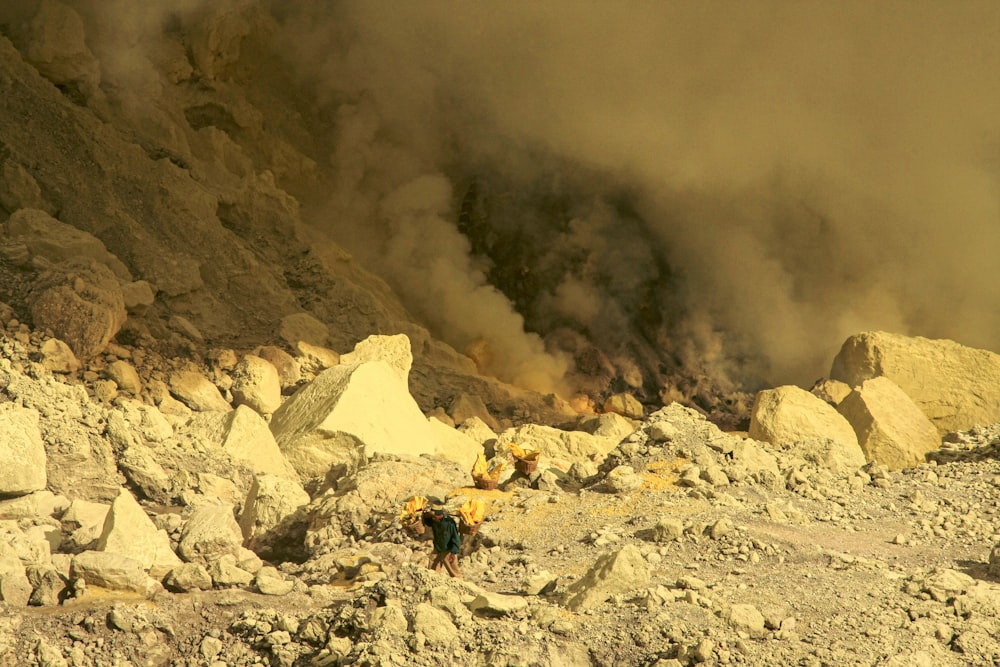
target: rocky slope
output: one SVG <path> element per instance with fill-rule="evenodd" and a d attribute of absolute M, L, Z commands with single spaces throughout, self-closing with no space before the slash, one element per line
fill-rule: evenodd
<path fill-rule="evenodd" d="M 23 209 L 38 210 L 97 239 L 105 247 L 96 255 L 50 257 L 36 246 L 25 252 L 22 239 L 7 238 L 2 256 L 2 297 L 25 322 L 39 317 L 38 295 L 29 288 L 47 275 L 50 283 L 66 272 L 69 259 L 105 264 L 115 276 L 88 277 L 88 284 L 103 280 L 107 291 L 142 292 L 146 311 L 130 313 L 120 336 L 181 351 L 193 332 L 169 326 L 171 318 L 184 317 L 210 345 L 245 348 L 277 340 L 281 318 L 304 312 L 328 325 L 325 345 L 344 351 L 371 333 L 406 333 L 415 352 L 414 395 L 425 410 L 447 406 L 464 393 L 479 395 L 499 417 L 518 420 L 527 400 L 546 423 L 567 419 L 566 410 L 550 411 L 540 399 L 484 379 L 481 373 L 547 394 L 555 390 L 583 407 L 601 406 L 610 395 L 626 389 L 655 407 L 668 395 L 735 423 L 746 417 L 746 397 L 692 355 L 681 355 L 654 298 L 640 290 L 621 328 L 610 319 L 600 329 L 622 329 L 620 334 L 589 332 L 569 323 L 547 324 L 518 300 L 538 297 L 540 279 L 555 286 L 561 279 L 558 267 L 580 264 L 570 245 L 558 236 L 537 239 L 537 248 L 567 249 L 558 256 L 534 258 L 553 275 L 532 275 L 533 289 L 514 278 L 526 272 L 527 239 L 500 239 L 510 252 L 478 257 L 483 220 L 470 228 L 461 202 L 443 202 L 454 210 L 449 221 L 427 215 L 423 199 L 443 189 L 441 176 L 409 179 L 405 163 L 376 202 L 361 199 L 369 180 L 378 180 L 384 167 L 352 142 L 352 132 L 370 133 L 360 91 L 316 86 L 289 35 L 308 7 L 284 12 L 263 2 L 194 3 L 174 11 L 151 7 L 132 12 L 97 2 L 23 2 L 0 11 L 2 210 L 10 216 Z M 388 285 L 344 251 L 344 243 L 363 253 L 368 267 L 415 264 L 412 275 Z M 468 266 L 452 267 L 453 258 L 425 253 L 470 245 Z M 415 234 L 441 239 L 436 248 L 393 250 Z M 359 201 L 342 211 L 330 200 L 344 188 L 357 190 Z M 109 329 L 122 326 L 120 307 Z M 437 311 L 454 312 L 445 326 Z M 360 152 L 354 163 L 341 153 Z"/>
<path fill-rule="evenodd" d="M 243 380 L 234 354 L 219 351 L 215 368 L 192 371 L 146 404 L 107 376 L 142 358 L 137 387 L 154 387 L 167 361 L 120 345 L 78 374 L 50 371 L 72 354 L 10 319 L 2 339 L 2 413 L 5 453 L 0 593 L 9 612 L 1 623 L 0 654 L 23 665 L 220 665 L 447 664 L 570 665 L 989 665 L 1000 656 L 1000 591 L 991 547 L 995 542 L 998 429 L 991 427 L 952 433 L 924 464 L 896 471 L 843 454 L 857 443 L 765 442 L 721 431 L 697 412 L 674 403 L 637 422 L 608 412 L 579 432 L 529 425 L 494 433 L 478 418 L 467 419 L 457 433 L 508 465 L 512 443 L 544 452 L 537 470 L 527 476 L 507 468 L 496 491 L 477 489 L 458 450 L 420 456 L 376 452 L 378 433 L 347 426 L 329 411 L 327 430 L 352 428 L 364 449 L 305 494 L 300 483 L 308 469 L 287 464 L 263 418 L 232 395 L 257 396 L 268 383 Z M 440 496 L 453 511 L 470 499 L 484 502 L 487 520 L 463 544 L 461 581 L 426 569 L 429 543 L 402 530 L 398 512 L 413 495 Z M 365 366 L 405 369 L 409 359 L 393 340 L 372 339 L 343 363 L 321 372 L 277 409 L 291 410 L 313 384 Z M 362 379 L 353 378 L 338 400 L 369 399 L 369 409 L 383 421 L 394 421 L 406 402 L 387 405 L 391 384 L 366 395 Z M 192 386 L 211 391 L 221 404 L 193 410 Z"/>
<path fill-rule="evenodd" d="M 1000 557 L 996 501 L 1000 478 L 996 353 L 873 331 L 850 338 L 816 388 L 776 387 L 749 398 L 657 338 L 657 316 L 636 304 L 635 320 L 648 326 L 631 362 L 570 328 L 549 332 L 574 359 L 574 402 L 489 377 L 491 348 L 480 341 L 459 351 L 430 334 L 387 285 L 311 224 L 308 210 L 333 183 L 324 154 L 341 150 L 322 130 L 324 109 L 274 52 L 282 9 L 258 2 L 192 3 L 171 14 L 107 14 L 105 3 L 42 0 L 0 10 L 0 664 L 37 666 L 448 665 L 990 665 L 1000 661 Z M 460 580 L 426 569 L 429 541 L 404 529 L 400 509 L 416 495 L 440 497 L 452 511 L 480 500 L 487 518 L 463 540 Z M 531 283 L 511 259 L 511 240 L 490 238 L 473 187 L 457 221 L 499 285 Z M 469 473 L 479 454 L 502 469 L 496 489 L 478 489 Z M 526 474 L 514 469 L 515 446 L 540 452 L 538 468 Z"/>

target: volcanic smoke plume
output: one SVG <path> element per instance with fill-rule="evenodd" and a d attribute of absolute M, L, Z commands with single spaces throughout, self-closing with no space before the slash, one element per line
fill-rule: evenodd
<path fill-rule="evenodd" d="M 1000 6 L 990 3 L 463 3 L 352 3 L 319 15 L 311 2 L 285 17 L 287 46 L 336 110 L 337 152 L 331 157 L 339 182 L 325 222 L 357 253 L 379 268 L 436 332 L 460 348 L 481 338 L 489 342 L 501 376 L 557 386 L 569 362 L 554 345 L 582 336 L 614 363 L 621 378 L 635 385 L 634 371 L 650 375 L 697 357 L 708 372 L 750 383 L 810 382 L 828 371 L 827 363 L 846 336 L 864 329 L 885 329 L 1000 349 L 1000 281 L 993 275 L 1000 244 L 998 197 L 1000 98 Z"/>
<path fill-rule="evenodd" d="M 334 183 L 311 219 L 392 284 L 410 309 L 437 334 L 501 378 L 546 391 L 636 389 L 649 397 L 679 373 L 752 388 L 761 384 L 808 383 L 827 373 L 831 358 L 847 335 L 872 328 L 948 339 L 1000 350 L 998 175 L 1000 171 L 1000 4 L 980 2 L 528 3 L 384 2 L 320 3 L 297 0 L 272 5 L 274 49 L 294 65 L 297 82 L 315 96 L 308 114 L 325 120 L 316 143 L 331 146 L 320 162 Z M 229 3 L 233 8 L 268 8 L 249 1 Z M 161 24 L 132 17 L 127 25 Z"/>

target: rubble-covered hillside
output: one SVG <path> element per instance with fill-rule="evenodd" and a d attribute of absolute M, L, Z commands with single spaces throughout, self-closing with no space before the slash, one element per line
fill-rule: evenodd
<path fill-rule="evenodd" d="M 883 451 L 915 453 L 899 414 L 912 405 L 914 424 L 931 424 L 906 395 L 889 412 L 881 411 L 886 376 L 862 381 L 834 406 L 835 380 L 813 392 L 785 386 L 758 395 L 751 433 L 723 432 L 697 412 L 675 403 L 637 420 L 612 412 L 592 417 L 577 431 L 530 424 L 493 431 L 482 408 L 456 427 L 422 415 L 405 387 L 411 359 L 405 337 L 371 337 L 317 374 L 324 348 L 305 348 L 313 356 L 261 349 L 259 357 L 218 350 L 204 369 L 118 343 L 82 368 L 67 345 L 18 322 L 8 310 L 0 343 L 0 423 L 4 462 L 0 478 L 0 656 L 6 664 L 41 665 L 497 665 L 988 665 L 1000 657 L 1000 565 L 996 553 L 997 427 L 950 432 L 914 464 L 882 465 Z M 457 518 L 471 503 L 486 517 L 463 525 L 459 580 L 427 568 L 431 535 L 412 532 L 405 506 L 416 497 L 440 499 Z M 487 457 L 496 484 L 473 483 L 478 456 Z M 280 392 L 292 369 L 302 386 L 288 397 Z M 934 348 L 939 342 L 882 337 L 891 342 Z M 867 405 L 863 419 L 842 407 L 849 399 Z"/>
<path fill-rule="evenodd" d="M 409 284 L 384 280 L 356 260 L 317 220 L 331 188 L 370 186 L 366 170 L 350 171 L 353 131 L 384 151 L 377 164 L 410 167 L 360 114 L 324 98 L 281 54 L 283 25 L 297 18 L 285 4 L 260 1 L 158 3 L 28 0 L 0 7 L 0 663 L 33 667 L 198 667 L 378 665 L 643 666 L 748 665 L 969 666 L 1000 662 L 1000 552 L 996 500 L 1000 477 L 1000 354 L 955 343 L 878 331 L 851 335 L 812 390 L 786 384 L 746 395 L 674 338 L 645 286 L 636 287 L 630 312 L 609 314 L 604 324 L 641 324 L 643 336 L 605 339 L 566 320 L 543 337 L 524 328 L 540 315 L 517 296 L 543 293 L 512 238 L 490 235 L 484 184 L 470 185 L 451 222 L 441 217 L 452 194 L 441 178 L 416 179 L 369 211 L 357 201 L 335 213 L 374 218 L 390 238 L 446 245 L 464 234 L 478 272 L 498 285 L 471 284 L 471 301 L 437 289 L 431 278 L 462 281 L 446 262 L 415 263 Z M 435 542 L 422 510 L 440 505 L 456 519 L 459 578 L 429 567 Z M 658 279 L 671 281 L 669 266 L 647 255 Z M 450 332 L 437 314 L 459 310 Z M 385 239 L 348 238 L 354 249 Z M 539 196 L 553 212 L 566 203 Z M 393 228 L 406 215 L 420 224 Z"/>
<path fill-rule="evenodd" d="M 691 355 L 682 360 L 652 294 L 627 308 L 629 317 L 647 322 L 640 334 L 610 318 L 601 325 L 547 324 L 518 303 L 521 282 L 505 275 L 526 271 L 528 246 L 567 248 L 565 257 L 535 258 L 555 271 L 581 263 L 571 245 L 561 239 L 506 239 L 500 244 L 519 253 L 474 259 L 483 228 L 465 225 L 461 194 L 433 175 L 387 186 L 376 203 L 334 204 L 348 187 L 359 199 L 385 166 L 366 152 L 401 149 L 355 146 L 354 134 L 377 132 L 354 127 L 379 114 L 363 110 L 364 91 L 319 84 L 304 69 L 290 36 L 306 6 L 284 12 L 267 2 L 192 3 L 175 9 L 49 0 L 20 2 L 0 10 L 0 177 L 0 210 L 12 219 L 2 230 L 0 297 L 25 321 L 51 330 L 86 357 L 113 337 L 188 355 L 191 340 L 240 350 L 278 341 L 283 317 L 306 314 L 325 324 L 310 339 L 343 352 L 371 333 L 407 333 L 415 350 L 414 394 L 423 409 L 446 408 L 464 394 L 480 396 L 497 418 L 558 423 L 574 417 L 571 410 L 484 378 L 496 378 L 544 395 L 555 392 L 585 411 L 626 390 L 648 404 L 680 399 L 732 424 L 747 417 L 746 396 Z M 42 293 L 71 279 L 85 280 L 88 324 L 88 343 L 56 312 L 64 303 Z M 471 255 L 458 267 L 448 253 L 467 246 Z M 397 169 L 409 174 L 411 157 L 400 155 Z M 554 288 L 563 279 L 538 275 Z M 37 237 L 68 237 L 50 244 Z M 362 254 L 364 266 L 343 248 Z M 413 271 L 400 279 L 401 266 Z"/>

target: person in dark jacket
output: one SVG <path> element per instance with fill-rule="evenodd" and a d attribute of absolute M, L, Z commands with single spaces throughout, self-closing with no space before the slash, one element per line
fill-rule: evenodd
<path fill-rule="evenodd" d="M 426 526 L 431 528 L 433 535 L 433 543 L 434 553 L 429 564 L 429 568 L 439 572 L 442 567 L 453 577 L 462 577 L 458 567 L 457 556 L 461 547 L 461 538 L 456 520 L 447 512 L 442 504 L 434 503 L 422 514 L 422 523 Z"/>

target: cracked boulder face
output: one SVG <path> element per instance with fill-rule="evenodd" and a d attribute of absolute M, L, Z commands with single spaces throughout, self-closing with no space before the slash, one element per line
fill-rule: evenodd
<path fill-rule="evenodd" d="M 55 336 L 67 343 L 79 359 L 89 359 L 102 352 L 127 319 L 123 294 L 117 278 L 105 265 L 94 262 L 80 263 L 70 261 L 55 265 L 40 276 L 33 291 L 34 297 L 31 304 L 31 315 L 36 328 L 51 331 Z"/>

